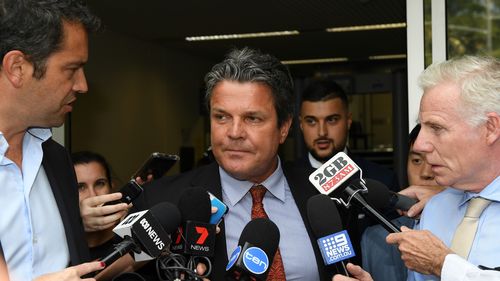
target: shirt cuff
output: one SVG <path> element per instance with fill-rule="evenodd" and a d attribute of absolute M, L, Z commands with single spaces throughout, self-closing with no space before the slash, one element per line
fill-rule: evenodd
<path fill-rule="evenodd" d="M 456 254 L 448 254 L 445 259 L 441 273 L 441 280 L 444 281 L 456 280 L 457 281 L 463 280 L 468 275 L 467 273 L 473 272 L 477 272 L 481 270 Z"/>

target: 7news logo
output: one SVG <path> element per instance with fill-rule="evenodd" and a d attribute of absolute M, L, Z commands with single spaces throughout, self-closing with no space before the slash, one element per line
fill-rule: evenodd
<path fill-rule="evenodd" d="M 355 256 L 354 250 L 349 237 L 347 231 L 343 230 L 343 231 L 323 237 L 317 240 L 320 249 L 322 254 L 325 265 L 330 265 L 338 262 Z"/>

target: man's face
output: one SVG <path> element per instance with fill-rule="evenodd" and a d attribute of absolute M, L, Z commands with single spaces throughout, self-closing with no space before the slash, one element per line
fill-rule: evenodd
<path fill-rule="evenodd" d="M 419 117 L 422 127 L 414 145 L 414 151 L 424 153 L 438 184 L 444 186 L 451 186 L 462 190 L 477 191 L 485 186 L 477 183 L 482 183 L 481 174 L 482 169 L 487 170 L 488 152 L 485 137 L 486 131 L 484 125 L 474 127 L 468 124 L 459 110 L 461 105 L 459 96 L 460 90 L 458 86 L 452 83 L 444 83 L 428 90 L 421 100 Z"/>
<path fill-rule="evenodd" d="M 434 174 L 431 169 L 431 165 L 427 163 L 426 159 L 424 154 L 417 152 L 413 150 L 413 144 L 410 148 L 410 152 L 408 156 L 407 168 L 408 180 L 409 184 L 412 185 L 429 186 L 433 186 L 437 185 Z"/>
<path fill-rule="evenodd" d="M 78 183 L 79 195 L 79 200 L 81 201 L 86 198 L 93 197 L 99 195 L 109 194 L 111 191 L 111 187 L 104 168 L 100 163 L 96 162 L 90 162 L 86 163 L 78 164 L 74 166 L 77 179 Z"/>
<path fill-rule="evenodd" d="M 214 155 L 217 162 L 223 169 L 235 178 L 258 183 L 263 181 L 273 173 L 277 166 L 277 154 L 278 146 L 285 141 L 291 124 L 291 118 L 279 129 L 271 90 L 266 84 L 250 82 L 241 83 L 233 81 L 221 81 L 214 87 L 210 103 L 211 135 L 211 142 Z"/>
<path fill-rule="evenodd" d="M 340 98 L 334 98 L 329 100 L 316 102 L 306 101 L 302 102 L 300 113 L 300 126 L 304 136 L 305 143 L 308 149 L 318 161 L 325 162 L 338 152 L 343 151 L 346 145 L 349 129 L 352 122 L 352 116 L 347 110 Z"/>
<path fill-rule="evenodd" d="M 31 119 L 29 122 L 31 126 L 48 127 L 56 127 L 63 124 L 67 113 L 72 111 L 73 104 L 76 100 L 76 93 L 87 93 L 87 84 L 83 69 L 83 66 L 87 60 L 88 54 L 88 43 L 87 34 L 83 26 L 79 24 L 64 22 L 63 25 L 64 34 L 61 49 L 49 56 L 46 62 L 46 73 L 41 79 L 37 79 L 31 76 L 27 82 L 27 92 L 25 103 L 30 111 L 28 115 Z"/>

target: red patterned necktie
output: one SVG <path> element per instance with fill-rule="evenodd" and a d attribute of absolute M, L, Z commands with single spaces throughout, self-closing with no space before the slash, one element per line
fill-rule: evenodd
<path fill-rule="evenodd" d="M 252 196 L 252 203 L 251 217 L 252 219 L 261 218 L 268 218 L 268 217 L 264 209 L 263 203 L 263 199 L 265 194 L 267 190 L 263 185 L 259 185 L 251 188 L 250 192 Z M 273 260 L 267 279 L 267 281 L 284 281 L 286 280 L 284 268 L 279 248 L 278 249 Z"/>

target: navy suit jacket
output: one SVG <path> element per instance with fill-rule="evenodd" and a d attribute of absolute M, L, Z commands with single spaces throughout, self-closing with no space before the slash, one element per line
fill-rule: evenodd
<path fill-rule="evenodd" d="M 86 240 L 85 241 L 84 230 L 80 214 L 77 181 L 73 165 L 69 155 L 66 149 L 52 139 L 49 139 L 42 144 L 43 154 L 42 164 L 46 173 L 48 179 L 63 223 L 70 255 L 70 265 L 76 265 L 90 260 L 90 256 Z M 54 241 L 54 243 L 60 243 L 60 241 Z"/>
<path fill-rule="evenodd" d="M 144 188 L 143 194 L 134 202 L 134 206 L 139 210 L 149 208 L 160 202 L 167 201 L 177 204 L 183 190 L 192 187 L 200 187 L 204 188 L 222 200 L 222 191 L 218 164 L 215 162 L 186 173 L 176 176 L 162 178 L 153 182 Z M 320 280 L 330 280 L 337 269 L 327 268 L 325 269 L 321 255 L 307 219 L 307 213 L 306 208 L 308 198 L 318 193 L 314 189 L 306 188 L 307 182 L 307 177 L 302 173 L 302 169 L 297 169 L 294 167 L 288 166 L 283 168 L 286 177 L 293 196 L 305 225 L 313 246 L 319 271 Z M 216 238 L 215 254 L 213 265 L 213 271 L 210 277 L 213 280 L 224 280 L 225 270 L 228 260 L 226 248 L 226 242 L 224 220 L 220 225 L 221 231 Z"/>

